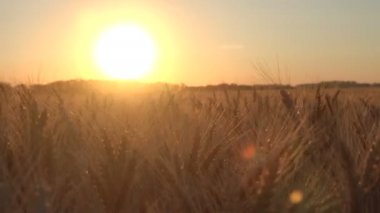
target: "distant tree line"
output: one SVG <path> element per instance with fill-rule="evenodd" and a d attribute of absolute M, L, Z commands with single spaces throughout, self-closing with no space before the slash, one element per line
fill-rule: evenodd
<path fill-rule="evenodd" d="M 189 88 L 193 89 L 216 90 L 233 89 L 231 90 L 237 89 L 241 90 L 260 89 L 272 89 L 276 90 L 280 89 L 284 89 L 307 88 L 315 88 L 319 87 L 326 88 L 372 88 L 379 87 L 380 89 L 380 83 L 360 83 L 353 81 L 323 81 L 325 82 L 314 83 L 310 83 L 294 85 L 294 86 L 287 84 L 286 85 L 280 84 L 267 84 L 249 85 L 229 84 L 225 83 L 221 84 L 213 85 L 190 87 Z"/>
<path fill-rule="evenodd" d="M 198 86 L 187 86 L 183 84 L 178 85 L 174 84 L 161 83 L 147 84 L 158 88 L 162 87 L 179 88 L 184 88 L 194 90 L 243 90 L 260 89 L 258 90 L 267 89 L 272 89 L 277 90 L 281 89 L 310 88 L 310 89 L 319 87 L 326 88 L 380 88 L 380 83 L 360 83 L 353 81 L 323 81 L 325 82 L 314 83 L 310 83 L 294 85 L 285 84 L 259 84 L 247 85 L 232 83 L 223 83 L 214 85 Z M 113 81 L 91 80 L 70 80 L 68 81 L 58 81 L 42 85 L 43 84 L 30 85 L 29 87 L 33 90 L 37 92 L 42 91 L 46 91 L 46 89 L 52 89 L 60 91 L 73 92 L 87 91 L 95 86 L 95 87 L 102 86 L 111 87 L 117 85 L 117 86 L 121 87 L 126 86 L 133 86 L 142 85 L 144 84 L 132 81 L 118 81 L 116 85 Z M 0 82 L 0 89 L 10 89 L 12 86 L 9 84 L 4 82 Z M 23 86 L 21 85 L 16 85 L 16 87 Z"/>

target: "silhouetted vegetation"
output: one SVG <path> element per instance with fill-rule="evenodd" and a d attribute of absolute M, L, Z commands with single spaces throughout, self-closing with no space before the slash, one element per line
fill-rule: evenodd
<path fill-rule="evenodd" d="M 199 93 L 199 88 L 160 84 L 149 87 L 119 87 L 120 91 L 113 91 L 110 83 L 73 81 L 68 83 L 60 82 L 43 86 L 18 86 L 0 85 L 0 212 L 376 212 L 380 207 L 380 90 L 374 89 L 357 93 L 344 89 L 324 90 L 335 83 L 320 84 L 316 89 L 302 90 L 296 87 L 274 85 L 275 90 L 253 89 L 248 86 L 228 85 L 208 86 L 206 92 Z M 140 94 L 130 94 L 123 90 L 132 89 Z M 105 87 L 109 91 L 100 93 Z M 351 83 L 338 84 L 342 87 Z"/>

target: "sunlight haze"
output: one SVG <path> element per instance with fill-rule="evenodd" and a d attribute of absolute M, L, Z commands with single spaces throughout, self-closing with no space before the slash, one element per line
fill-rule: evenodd
<path fill-rule="evenodd" d="M 298 83 L 331 80 L 353 80 L 361 82 L 380 82 L 380 2 L 373 0 L 358 1 L 350 0 L 251 0 L 231 1 L 227 0 L 189 1 L 113 1 L 101 1 L 15 0 L 0 2 L 0 12 L 2 16 L 0 23 L 0 80 L 14 82 L 35 81 L 46 82 L 71 79 L 106 79 L 111 76 L 105 74 L 93 58 L 94 47 L 100 34 L 111 27 L 121 23 L 134 23 L 148 33 L 157 48 L 157 54 L 154 62 L 147 60 L 152 65 L 136 65 L 136 70 L 146 70 L 144 75 L 127 74 L 118 76 L 150 82 L 160 82 L 183 83 L 190 85 L 216 84 L 221 82 L 249 84 L 254 83 L 270 83 L 255 72 L 253 64 L 267 64 L 269 73 L 274 76 L 275 80 L 293 84 Z M 144 55 L 152 54 L 148 47 Z"/>

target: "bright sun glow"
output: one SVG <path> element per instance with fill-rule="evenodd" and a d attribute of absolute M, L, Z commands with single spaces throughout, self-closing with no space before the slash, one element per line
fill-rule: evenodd
<path fill-rule="evenodd" d="M 94 54 L 94 58 L 96 63 L 102 70 L 107 75 L 112 78 L 119 79 L 142 79 L 148 72 L 152 70 L 154 64 L 157 57 L 157 51 L 155 43 L 149 34 L 137 25 L 129 24 L 121 24 L 105 30 L 100 36 L 95 45 Z"/>

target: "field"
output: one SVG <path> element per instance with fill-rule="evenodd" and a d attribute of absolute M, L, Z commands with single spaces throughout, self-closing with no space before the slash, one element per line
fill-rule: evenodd
<path fill-rule="evenodd" d="M 182 86 L 153 85 L 149 86 L 134 85 L 126 86 L 121 83 L 95 85 L 63 83 L 55 86 L 13 87 L 0 85 L 0 212 L 374 212 L 380 205 L 380 89 L 370 88 L 344 89 L 288 89 L 212 90 L 192 89 Z"/>

